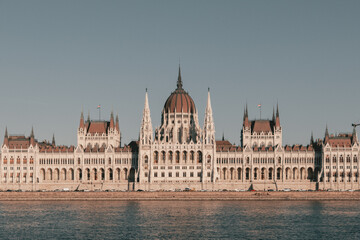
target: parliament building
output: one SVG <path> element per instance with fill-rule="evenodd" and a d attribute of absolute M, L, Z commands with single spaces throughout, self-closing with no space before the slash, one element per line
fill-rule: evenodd
<path fill-rule="evenodd" d="M 291 146 L 282 144 L 282 130 L 278 105 L 271 119 L 250 120 L 247 105 L 244 111 L 240 146 L 234 145 L 224 139 L 220 141 L 215 139 L 215 127 L 209 90 L 203 125 L 199 124 L 198 113 L 193 100 L 184 89 L 179 67 L 177 86 L 165 102 L 161 115 L 161 125 L 154 129 L 152 125 L 148 92 L 145 93 L 145 100 L 138 141 L 134 141 L 122 147 L 119 119 L 111 113 L 109 121 L 99 121 L 91 120 L 89 115 L 86 121 L 82 112 L 77 133 L 77 146 L 56 145 L 54 137 L 52 142 L 36 140 L 33 129 L 29 137 L 22 135 L 9 135 L 6 129 L 1 151 L 0 174 L 0 190 L 54 190 L 58 189 L 81 190 L 172 190 L 189 188 L 196 190 L 271 190 L 307 190 L 328 189 L 339 190 L 360 189 L 359 180 L 359 144 L 355 128 L 352 133 L 329 134 L 327 127 L 323 139 L 311 139 L 308 145 L 295 145 Z"/>

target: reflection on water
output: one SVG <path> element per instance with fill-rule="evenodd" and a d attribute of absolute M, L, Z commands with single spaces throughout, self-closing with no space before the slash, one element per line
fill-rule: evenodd
<path fill-rule="evenodd" d="M 51 238 L 62 239 L 74 238 L 83 239 L 204 239 L 212 238 L 217 239 L 330 239 L 336 238 L 351 239 L 360 239 L 360 205 L 357 201 L 345 202 L 307 201 L 265 201 L 261 202 L 231 201 L 132 201 L 116 202 L 110 201 L 40 202 L 0 202 L 0 239 L 47 239 Z"/>

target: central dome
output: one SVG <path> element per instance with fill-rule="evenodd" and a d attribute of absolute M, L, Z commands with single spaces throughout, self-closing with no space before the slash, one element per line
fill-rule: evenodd
<path fill-rule="evenodd" d="M 174 113 L 182 113 L 180 112 L 187 113 L 194 113 L 196 112 L 195 105 L 193 100 L 190 96 L 182 87 L 182 82 L 181 78 L 180 67 L 179 68 L 179 74 L 177 84 L 177 89 L 173 92 L 171 94 L 166 101 L 164 107 L 164 112 L 167 113 L 167 112 Z"/>

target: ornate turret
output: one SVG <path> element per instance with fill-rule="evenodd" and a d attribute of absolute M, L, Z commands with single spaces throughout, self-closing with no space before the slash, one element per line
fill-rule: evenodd
<path fill-rule="evenodd" d="M 144 107 L 143 112 L 143 116 L 140 131 L 140 136 L 139 136 L 141 144 L 146 145 L 151 144 L 152 140 L 152 134 L 153 136 L 151 118 L 150 114 L 150 110 L 149 106 L 147 89 L 146 88 L 145 99 Z"/>
<path fill-rule="evenodd" d="M 204 127 L 204 140 L 205 144 L 213 144 L 215 141 L 215 128 L 213 120 L 212 109 L 211 104 L 210 93 L 210 89 L 208 89 L 207 107 L 206 108 L 205 112 Z"/>

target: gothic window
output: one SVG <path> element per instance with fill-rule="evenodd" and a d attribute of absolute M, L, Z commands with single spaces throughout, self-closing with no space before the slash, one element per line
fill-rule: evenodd
<path fill-rule="evenodd" d="M 177 164 L 180 163 L 180 152 L 178 151 L 176 151 L 176 155 L 175 159 L 176 157 L 176 162 Z"/>
<path fill-rule="evenodd" d="M 162 151 L 161 154 L 162 163 L 165 164 L 166 155 L 165 151 Z"/>
<path fill-rule="evenodd" d="M 185 151 L 183 151 L 183 155 L 182 158 L 185 164 L 187 161 L 187 152 Z"/>
<path fill-rule="evenodd" d="M 173 155 L 172 151 L 168 151 L 170 152 L 168 154 L 170 163 L 172 163 L 173 159 Z"/>
<path fill-rule="evenodd" d="M 194 163 L 194 153 L 192 150 L 190 153 L 190 157 L 191 163 Z"/>
<path fill-rule="evenodd" d="M 340 163 L 343 163 L 344 161 L 344 159 L 342 155 L 340 157 Z"/>
<path fill-rule="evenodd" d="M 350 157 L 351 156 L 347 155 L 346 160 L 347 163 L 350 163 Z"/>
<path fill-rule="evenodd" d="M 155 151 L 154 154 L 154 163 L 157 164 L 159 159 L 159 155 L 157 151 Z"/>
<path fill-rule="evenodd" d="M 333 156 L 333 163 L 336 163 L 336 156 Z"/>
<path fill-rule="evenodd" d="M 356 162 L 357 164 L 357 158 L 356 154 L 353 158 L 355 164 Z"/>
<path fill-rule="evenodd" d="M 197 163 L 202 163 L 202 153 L 203 152 L 199 151 L 197 153 Z"/>

